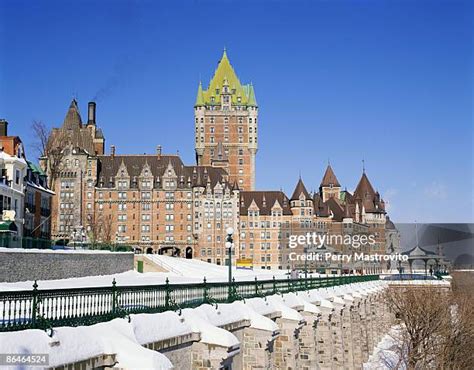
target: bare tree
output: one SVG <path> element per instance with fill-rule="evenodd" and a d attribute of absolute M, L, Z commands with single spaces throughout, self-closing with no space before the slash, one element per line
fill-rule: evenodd
<path fill-rule="evenodd" d="M 101 212 L 94 212 L 87 216 L 88 233 L 89 239 L 92 245 L 94 245 L 98 242 L 109 244 L 112 242 L 112 219 L 110 215 L 106 215 Z"/>
<path fill-rule="evenodd" d="M 31 127 L 34 137 L 34 141 L 32 146 L 38 157 L 42 157 L 46 152 L 49 138 L 51 133 L 49 128 L 41 121 L 33 120 Z"/>
<path fill-rule="evenodd" d="M 385 297 L 388 305 L 396 314 L 400 322 L 400 328 L 393 337 L 395 344 L 391 350 L 395 352 L 406 369 L 425 369 L 429 368 L 450 369 L 461 369 L 474 368 L 474 357 L 472 353 L 474 346 L 474 314 L 472 308 L 472 297 L 461 296 L 436 286 L 418 287 L 402 287 L 398 286 L 387 289 Z"/>
<path fill-rule="evenodd" d="M 40 157 L 40 162 L 48 176 L 48 185 L 50 189 L 54 189 L 55 183 L 61 172 L 63 167 L 63 162 L 66 152 L 64 150 L 69 141 L 68 136 L 65 131 L 58 129 L 49 130 L 42 121 L 33 121 L 32 126 L 32 130 L 35 136 L 35 141 L 33 145 L 34 148 Z"/>

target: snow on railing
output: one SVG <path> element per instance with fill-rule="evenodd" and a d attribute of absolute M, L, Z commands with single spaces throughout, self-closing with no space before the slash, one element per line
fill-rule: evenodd
<path fill-rule="evenodd" d="M 114 279 L 110 287 L 52 289 L 38 289 L 38 283 L 34 283 L 32 291 L 0 291 L 0 331 L 8 331 L 35 328 L 46 329 L 59 326 L 69 326 L 88 325 L 135 313 L 153 313 L 198 306 L 205 303 L 227 303 L 247 298 L 262 297 L 275 294 L 337 286 L 347 284 L 378 280 L 378 275 L 355 276 L 344 275 L 325 277 L 312 277 L 305 279 L 272 279 L 248 281 L 234 281 L 230 284 L 221 282 L 207 282 L 205 278 L 202 283 L 182 284 L 171 284 L 167 277 L 165 285 L 118 286 Z"/>

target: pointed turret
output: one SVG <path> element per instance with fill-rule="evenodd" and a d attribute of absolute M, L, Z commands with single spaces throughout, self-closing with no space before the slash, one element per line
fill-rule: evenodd
<path fill-rule="evenodd" d="M 331 198 L 340 199 L 340 188 L 341 186 L 329 162 L 325 172 L 319 188 L 319 191 L 323 201 L 324 202 Z"/>
<path fill-rule="evenodd" d="M 320 187 L 339 187 L 341 186 L 330 164 L 328 164 L 325 173 L 321 182 Z"/>
<path fill-rule="evenodd" d="M 254 89 L 252 82 L 249 87 L 248 101 L 247 105 L 256 107 L 257 105 Z"/>
<path fill-rule="evenodd" d="M 311 197 L 308 192 L 301 178 L 299 178 L 299 180 L 296 186 L 292 196 L 290 200 L 292 201 L 295 200 L 299 200 L 302 193 L 304 195 L 305 199 L 306 200 L 311 199 Z"/>
<path fill-rule="evenodd" d="M 199 83 L 197 95 L 195 105 L 195 107 L 202 106 L 206 105 L 205 104 L 203 92 L 201 80 Z"/>
<path fill-rule="evenodd" d="M 360 197 L 362 200 L 370 198 L 371 199 L 375 197 L 375 191 L 368 178 L 365 172 L 366 171 L 364 171 L 360 180 L 354 192 L 355 197 Z"/>
<path fill-rule="evenodd" d="M 73 98 L 70 105 L 67 113 L 63 123 L 63 127 L 64 129 L 73 130 L 80 129 L 82 126 L 82 120 L 80 115 L 78 106 L 77 101 Z"/>

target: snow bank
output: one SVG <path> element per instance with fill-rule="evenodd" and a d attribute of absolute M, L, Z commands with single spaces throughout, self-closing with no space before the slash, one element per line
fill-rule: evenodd
<path fill-rule="evenodd" d="M 130 315 L 131 319 L 131 323 L 137 342 L 143 345 L 175 337 L 192 333 L 192 329 L 185 321 L 183 317 L 172 311 L 168 311 L 163 313 L 151 314 L 136 314 Z"/>
<path fill-rule="evenodd" d="M 309 302 L 314 303 L 314 302 L 318 303 L 320 307 L 331 310 L 334 309 L 334 305 L 327 299 L 320 294 L 320 290 L 318 289 L 314 289 L 307 292 L 306 293 L 306 298 Z"/>
<path fill-rule="evenodd" d="M 293 293 L 285 293 L 287 294 L 283 294 L 283 302 L 291 308 L 299 307 L 303 306 L 303 311 L 308 312 L 315 314 L 320 314 L 321 312 L 317 307 L 317 306 L 310 302 L 306 299 L 304 299 L 304 293 L 297 294 Z"/>
<path fill-rule="evenodd" d="M 256 312 L 260 314 L 265 316 L 268 315 L 276 314 L 280 314 L 280 309 L 279 311 L 278 307 L 268 300 L 264 298 L 261 298 L 257 297 L 255 298 L 245 299 L 244 304 L 249 306 L 251 308 Z"/>
<path fill-rule="evenodd" d="M 218 307 L 207 305 L 203 305 L 195 309 L 196 311 L 200 311 L 204 313 L 206 317 L 213 325 L 220 326 L 243 320 L 249 320 L 252 328 L 274 332 L 279 330 L 278 326 L 270 319 L 258 313 L 247 305 L 240 301 L 229 304 L 219 304 Z"/>
<path fill-rule="evenodd" d="M 389 370 L 394 369 L 405 370 L 406 366 L 400 358 L 400 352 L 397 343 L 397 337 L 400 331 L 400 326 L 394 326 L 381 340 L 376 346 L 373 353 L 369 357 L 366 363 L 363 364 L 363 370 Z"/>
<path fill-rule="evenodd" d="M 133 328 L 127 320 L 121 319 L 115 319 L 109 322 L 93 325 L 89 327 L 90 333 L 102 343 L 105 354 L 115 354 L 118 362 L 117 366 L 121 368 L 134 369 L 171 369 L 173 366 L 169 360 L 163 355 L 155 351 L 143 347 L 138 343 L 134 333 Z"/>
<path fill-rule="evenodd" d="M 185 309 L 181 312 L 185 322 L 190 326 L 193 332 L 197 332 L 201 333 L 201 342 L 209 344 L 227 347 L 233 347 L 241 345 L 236 337 L 231 333 L 223 329 L 217 327 L 208 322 L 205 313 L 201 311 L 197 311 L 194 309 Z"/>
<path fill-rule="evenodd" d="M 302 315 L 298 313 L 298 311 L 287 306 L 282 296 L 278 295 L 272 295 L 267 297 L 267 300 L 276 307 L 279 312 L 280 310 L 281 316 L 282 318 L 290 320 L 298 321 L 304 321 L 304 319 Z"/>
<path fill-rule="evenodd" d="M 117 366 L 129 369 L 172 369 L 172 364 L 165 356 L 157 352 L 146 349 L 137 342 L 131 325 L 125 319 L 116 319 L 111 321 L 90 326 L 76 327 L 60 327 L 55 329 L 52 338 L 43 331 L 34 329 L 16 332 L 0 333 L 0 347 L 3 353 L 27 354 L 32 353 L 48 353 L 51 367 L 82 361 L 104 354 L 115 354 L 118 362 Z"/>

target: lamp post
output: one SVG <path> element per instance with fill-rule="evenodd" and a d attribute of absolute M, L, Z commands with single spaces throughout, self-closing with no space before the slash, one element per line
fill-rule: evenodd
<path fill-rule="evenodd" d="M 232 250 L 234 246 L 233 239 L 234 230 L 232 227 L 228 227 L 226 231 L 227 234 L 225 246 L 227 248 L 228 252 L 228 279 L 229 299 L 232 291 L 231 287 L 232 283 Z"/>
<path fill-rule="evenodd" d="M 85 231 L 83 228 L 80 233 L 81 239 L 81 249 L 84 249 L 84 241 L 86 236 Z"/>
<path fill-rule="evenodd" d="M 75 241 L 76 237 L 76 233 L 74 230 L 71 234 L 71 238 L 73 243 L 74 249 L 76 249 Z"/>

